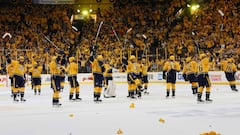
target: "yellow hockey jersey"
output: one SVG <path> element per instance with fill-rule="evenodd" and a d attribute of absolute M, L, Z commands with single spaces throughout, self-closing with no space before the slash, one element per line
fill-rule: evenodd
<path fill-rule="evenodd" d="M 138 62 L 133 63 L 129 61 L 127 67 L 127 72 L 130 73 L 140 74 L 141 70 L 140 64 L 136 63 Z"/>
<path fill-rule="evenodd" d="M 51 61 L 53 62 L 50 62 L 49 68 L 50 66 L 50 71 L 51 75 L 60 75 L 60 67 L 61 66 L 57 65 L 55 61 Z"/>
<path fill-rule="evenodd" d="M 28 71 L 32 74 L 32 78 L 40 78 L 41 76 L 42 70 L 42 66 L 39 66 L 35 68 L 33 67 Z"/>
<path fill-rule="evenodd" d="M 185 64 L 183 69 L 183 73 L 188 75 L 189 74 L 196 73 L 198 71 L 197 66 L 197 62 L 196 61 L 192 61 L 190 62 Z"/>
<path fill-rule="evenodd" d="M 14 68 L 12 64 L 8 64 L 6 68 L 8 76 L 11 77 L 13 76 L 14 72 Z"/>
<path fill-rule="evenodd" d="M 209 69 L 209 58 L 205 58 L 201 60 L 198 64 L 198 73 L 200 74 L 204 73 L 208 73 Z"/>
<path fill-rule="evenodd" d="M 141 71 L 142 75 L 147 75 L 148 71 L 148 66 L 145 64 L 141 64 Z"/>
<path fill-rule="evenodd" d="M 237 71 L 237 66 L 233 63 L 229 63 L 226 65 L 226 69 L 224 71 L 228 73 L 232 73 Z"/>
<path fill-rule="evenodd" d="M 103 65 L 105 69 L 105 71 L 103 75 L 105 76 L 103 77 L 112 77 L 112 70 L 111 72 L 109 71 L 113 69 L 111 68 L 110 64 L 105 63 L 104 65 L 103 63 Z"/>
<path fill-rule="evenodd" d="M 11 64 L 13 65 L 14 70 L 13 74 L 16 75 L 24 77 L 24 73 L 25 74 L 27 69 L 26 68 L 23 64 L 21 64 L 17 61 L 16 60 L 12 60 Z"/>
<path fill-rule="evenodd" d="M 78 74 L 78 64 L 75 62 L 71 62 L 68 66 L 67 68 L 68 76 L 74 76 Z"/>
<path fill-rule="evenodd" d="M 220 64 L 221 64 L 221 69 L 224 71 L 226 71 L 227 66 L 228 62 L 227 60 L 222 60 Z"/>
<path fill-rule="evenodd" d="M 103 67 L 103 63 L 102 62 L 97 60 L 98 59 L 94 59 L 94 61 L 92 63 L 92 72 L 94 73 L 103 74 L 102 67 Z"/>
<path fill-rule="evenodd" d="M 178 62 L 174 61 L 168 61 L 164 64 L 163 69 L 163 71 L 169 72 L 172 71 L 180 71 L 180 64 Z"/>

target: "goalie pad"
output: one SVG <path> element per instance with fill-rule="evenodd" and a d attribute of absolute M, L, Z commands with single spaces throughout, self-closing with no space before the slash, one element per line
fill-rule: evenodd
<path fill-rule="evenodd" d="M 110 80 L 109 80 L 107 89 L 106 90 L 104 94 L 104 97 L 107 98 L 116 97 L 116 83 L 114 81 Z"/>
<path fill-rule="evenodd" d="M 240 78 L 239 74 L 235 74 L 237 73 L 235 71 L 234 76 L 235 80 L 239 80 Z"/>

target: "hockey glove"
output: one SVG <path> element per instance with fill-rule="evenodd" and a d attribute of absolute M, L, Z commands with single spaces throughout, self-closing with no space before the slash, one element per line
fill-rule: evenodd
<path fill-rule="evenodd" d="M 166 71 L 163 71 L 163 79 L 166 80 Z"/>
<path fill-rule="evenodd" d="M 183 77 L 185 81 L 188 81 L 187 76 L 186 74 L 183 74 Z"/>

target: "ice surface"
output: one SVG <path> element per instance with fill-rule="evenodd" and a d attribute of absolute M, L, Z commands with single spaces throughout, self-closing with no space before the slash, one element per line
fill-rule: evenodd
<path fill-rule="evenodd" d="M 118 129 L 122 129 L 124 135 L 198 135 L 203 132 L 207 132 L 213 130 L 224 135 L 239 135 L 238 130 L 240 118 L 240 96 L 238 92 L 232 92 L 228 85 L 213 85 L 211 97 L 214 101 L 213 103 L 198 104 L 196 101 L 196 97 L 191 94 L 190 85 L 182 84 L 177 84 L 176 97 L 167 99 L 165 97 L 165 85 L 161 84 L 149 84 L 149 89 L 150 95 L 144 95 L 142 99 L 133 100 L 126 98 L 127 94 L 127 84 L 117 84 L 117 97 L 115 98 L 103 99 L 103 103 L 97 104 L 93 102 L 93 86 L 90 84 L 83 84 L 82 83 L 80 97 L 84 100 L 80 102 L 72 102 L 68 101 L 69 85 L 66 85 L 60 101 L 64 105 L 60 108 L 53 108 L 51 104 L 52 90 L 47 86 L 42 86 L 42 94 L 36 97 L 30 87 L 26 87 L 26 96 L 27 102 L 23 103 L 14 103 L 10 97 L 10 87 L 1 87 L 0 92 L 0 135 L 116 135 Z M 135 103 L 135 108 L 128 108 L 131 103 Z M 165 123 L 158 122 L 160 118 L 164 119 Z M 73 113 L 73 117 L 68 116 Z M 206 97 L 203 94 L 203 99 Z"/>

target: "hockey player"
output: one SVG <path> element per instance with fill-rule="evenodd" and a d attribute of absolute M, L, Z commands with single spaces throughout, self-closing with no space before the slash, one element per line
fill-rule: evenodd
<path fill-rule="evenodd" d="M 60 72 L 60 76 L 61 80 L 60 84 L 61 88 L 60 86 L 61 92 L 63 92 L 65 81 L 65 76 L 66 70 L 65 65 L 66 61 L 64 56 L 58 56 L 59 60 L 58 64 L 60 65 L 60 70 L 61 68 Z"/>
<path fill-rule="evenodd" d="M 197 99 L 198 102 L 203 102 L 205 101 L 201 99 L 202 95 L 202 93 L 205 86 L 206 88 L 206 101 L 213 101 L 210 98 L 211 84 L 208 73 L 209 69 L 209 58 L 204 54 L 200 54 L 199 59 L 200 57 L 200 62 L 198 64 L 198 86 L 199 84 Z"/>
<path fill-rule="evenodd" d="M 105 70 L 104 66 L 103 65 L 103 57 L 102 55 L 98 55 L 95 59 L 93 55 L 90 57 L 90 61 L 92 65 L 92 69 L 94 81 L 94 93 L 93 98 L 94 96 L 94 102 L 102 102 L 101 98 L 100 100 L 102 89 L 103 84 L 104 76 L 103 78 L 103 73 Z"/>
<path fill-rule="evenodd" d="M 50 66 L 51 80 L 51 86 L 53 90 L 53 95 L 52 102 L 53 106 L 60 106 L 63 104 L 59 103 L 60 92 L 61 88 L 60 84 L 61 80 L 60 71 L 61 73 L 61 65 L 57 63 L 61 62 L 60 61 L 60 59 L 55 56 L 53 56 L 49 66 Z"/>
<path fill-rule="evenodd" d="M 20 101 L 17 98 L 18 93 L 20 93 L 20 100 L 24 102 L 25 101 L 27 101 L 24 99 L 25 85 L 26 76 L 25 75 L 26 71 L 26 67 L 24 65 L 24 57 L 22 56 L 20 56 L 18 61 L 12 60 L 11 59 L 11 64 L 12 64 L 14 69 L 13 76 L 14 87 L 13 90 L 13 100 L 17 102 Z"/>
<path fill-rule="evenodd" d="M 192 92 L 194 95 L 197 94 L 198 87 L 197 78 L 197 62 L 192 59 L 191 57 L 187 57 L 186 60 L 186 62 L 183 69 L 183 76 L 185 80 L 185 81 L 189 81 L 191 83 L 192 87 Z"/>
<path fill-rule="evenodd" d="M 226 69 L 226 68 L 228 61 L 228 57 L 229 56 L 225 55 L 224 56 L 220 63 L 221 69 L 221 70 L 225 71 Z"/>
<path fill-rule="evenodd" d="M 140 91 L 142 88 L 141 81 L 139 80 L 140 66 L 137 62 L 136 59 L 137 58 L 133 55 L 131 55 L 128 62 L 127 63 L 127 72 L 128 88 L 128 97 L 132 98 L 133 99 L 137 98 L 133 95 L 135 95 L 135 91 L 138 93 L 136 93 L 140 99 L 141 95 L 141 91 Z"/>
<path fill-rule="evenodd" d="M 107 98 L 114 98 L 115 96 L 115 89 L 111 89 L 110 91 L 110 88 L 109 83 L 113 83 L 112 68 L 109 62 L 109 60 L 106 60 L 106 62 L 104 64 L 105 71 L 103 75 L 104 75 L 104 88 L 105 86 L 104 91 L 104 97 Z M 110 94 L 108 93 L 114 93 L 112 94 L 108 95 Z"/>
<path fill-rule="evenodd" d="M 66 70 L 64 66 L 61 65 L 60 70 L 61 68 L 60 75 L 61 80 L 60 85 L 61 87 L 60 88 L 62 93 L 64 88 L 65 82 L 65 74 Z"/>
<path fill-rule="evenodd" d="M 170 56 L 169 59 L 170 60 L 166 62 L 163 67 L 163 79 L 166 79 L 166 84 L 167 82 L 166 88 L 167 92 L 166 97 L 168 98 L 170 94 L 170 88 L 172 88 L 172 97 L 175 97 L 175 92 L 176 88 L 175 83 L 176 85 L 176 73 L 180 71 L 180 67 L 179 63 L 175 61 L 175 57 L 174 56 Z"/>
<path fill-rule="evenodd" d="M 7 62 L 7 67 L 6 68 L 8 76 L 9 76 L 11 89 L 11 97 L 13 97 L 13 91 L 14 87 L 13 78 L 14 68 L 12 63 L 11 65 L 11 61 L 9 58 Z"/>
<path fill-rule="evenodd" d="M 143 88 L 144 94 L 147 94 L 148 96 L 149 93 L 147 89 L 148 89 L 148 69 L 149 67 L 147 63 L 145 58 L 143 58 L 141 62 L 142 62 L 141 65 L 141 76 L 142 82 L 144 89 Z"/>
<path fill-rule="evenodd" d="M 80 89 L 79 84 L 77 80 L 78 66 L 78 64 L 76 62 L 74 57 L 70 57 L 69 60 L 69 64 L 67 68 L 68 76 L 68 80 L 70 84 L 71 89 L 70 87 L 69 99 L 70 101 L 72 100 L 76 100 L 80 101 L 82 99 L 78 97 L 80 96 L 79 95 Z M 73 98 L 74 94 L 75 91 L 75 99 Z"/>
<path fill-rule="evenodd" d="M 238 89 L 236 88 L 235 75 L 236 71 L 237 73 L 237 68 L 235 64 L 234 65 L 233 60 L 232 58 L 228 58 L 227 61 L 226 65 L 222 66 L 224 67 L 223 69 L 225 73 L 226 79 L 228 80 L 230 87 L 232 91 L 238 91 Z"/>
<path fill-rule="evenodd" d="M 34 61 L 33 66 L 29 71 L 30 76 L 31 74 L 33 88 L 34 90 L 34 94 L 37 95 L 37 91 L 39 96 L 41 92 L 41 80 L 42 66 L 41 66 L 37 63 L 35 62 Z"/>

